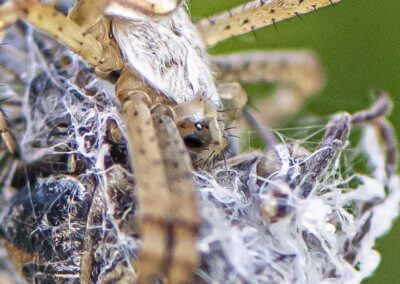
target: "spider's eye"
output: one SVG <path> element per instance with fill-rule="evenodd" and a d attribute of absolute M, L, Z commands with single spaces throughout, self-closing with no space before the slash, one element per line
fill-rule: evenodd
<path fill-rule="evenodd" d="M 199 123 L 195 123 L 195 128 L 200 131 L 201 130 L 203 129 L 203 124 Z"/>

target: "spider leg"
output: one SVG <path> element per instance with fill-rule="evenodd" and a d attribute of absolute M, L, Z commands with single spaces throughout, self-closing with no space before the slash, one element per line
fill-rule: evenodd
<path fill-rule="evenodd" d="M 253 31 L 268 25 L 274 25 L 278 22 L 286 19 L 304 14 L 338 2 L 341 0 L 255 0 L 232 9 L 227 12 L 222 13 L 200 21 L 196 25 L 202 36 L 207 46 L 212 46 L 225 39 L 238 35 Z"/>
<path fill-rule="evenodd" d="M 240 118 L 244 118 L 249 126 L 255 130 L 259 135 L 263 141 L 266 149 L 272 148 L 275 144 L 275 140 L 273 134 L 266 129 L 267 128 L 262 127 L 258 120 L 250 110 L 246 107 L 247 99 L 247 95 L 245 91 L 241 85 L 237 82 L 233 82 L 231 83 L 222 83 L 218 84 L 218 92 L 221 98 L 222 102 L 224 106 L 224 113 L 223 111 L 225 125 L 229 126 L 227 127 L 228 131 L 236 128 L 235 125 Z M 234 136 L 229 138 L 231 148 L 233 148 L 235 154 L 238 154 L 238 145 L 234 145 L 236 144 L 238 139 Z M 232 131 L 234 135 L 238 131 Z"/>
<path fill-rule="evenodd" d="M 90 29 L 92 27 L 100 20 L 104 13 L 104 11 L 107 7 L 110 4 L 111 0 L 97 0 L 94 6 L 93 1 L 89 0 L 81 0 L 77 2 L 70 12 L 68 17 L 75 22 L 81 27 L 86 30 Z"/>
<path fill-rule="evenodd" d="M 217 72 L 217 77 L 219 81 L 249 83 L 256 83 L 260 82 L 271 83 L 277 86 L 276 91 L 269 97 L 256 102 L 257 107 L 260 111 L 255 114 L 256 118 L 264 124 L 269 126 L 273 126 L 278 124 L 290 115 L 297 112 L 301 107 L 305 99 L 321 90 L 324 82 L 320 65 L 315 57 L 312 53 L 305 51 L 297 51 L 295 52 L 265 52 L 241 53 L 230 55 L 217 56 L 212 59 Z"/>
<path fill-rule="evenodd" d="M 222 115 L 225 127 L 225 130 L 228 136 L 228 145 L 226 150 L 229 154 L 234 156 L 238 155 L 240 151 L 239 138 L 240 134 L 238 130 L 239 129 L 238 124 L 240 124 L 241 113 L 245 106 L 248 100 L 247 95 L 245 91 L 241 85 L 237 82 L 227 83 L 224 82 L 217 85 L 219 95 L 221 99 L 223 106 L 223 110 L 221 110 L 221 115 Z"/>
<path fill-rule="evenodd" d="M 102 45 L 92 34 L 88 33 L 76 23 L 57 10 L 53 7 L 33 0 L 24 1 L 20 0 L 15 0 L 6 3 L 0 6 L 0 32 L 12 24 L 20 18 L 28 22 L 37 28 L 47 33 L 55 38 L 60 42 L 82 57 L 89 64 L 102 70 L 117 69 L 120 67 L 120 60 L 116 60 L 115 54 L 112 49 Z"/>
<path fill-rule="evenodd" d="M 193 270 L 188 268 L 197 266 L 197 257 L 194 252 L 195 227 L 197 227 L 197 216 L 194 205 L 193 184 L 190 176 L 191 169 L 187 154 L 177 132 L 176 126 L 172 126 L 172 122 L 165 115 L 161 115 L 157 119 L 153 119 L 150 111 L 151 101 L 148 95 L 141 90 L 141 85 L 136 82 L 129 69 L 125 69 L 117 83 L 117 96 L 123 105 L 123 117 L 127 125 L 129 148 L 136 178 L 137 194 L 139 207 L 137 215 L 142 235 L 142 245 L 139 259 L 135 266 L 139 274 L 139 281 L 146 283 L 156 275 L 166 275 L 172 279 L 187 279 Z M 188 269 L 182 271 L 182 266 Z"/>
<path fill-rule="evenodd" d="M 145 94 L 132 92 L 130 99 L 123 103 L 123 117 L 127 124 L 127 129 L 130 153 L 133 162 L 136 179 L 136 186 L 139 207 L 137 215 L 143 237 L 142 242 L 142 251 L 136 266 L 137 269 L 140 273 L 140 278 L 149 279 L 155 274 L 163 273 L 163 265 L 164 254 L 167 248 L 165 241 L 168 236 L 164 223 L 164 218 L 169 214 L 169 196 L 167 191 L 168 185 L 166 174 L 162 161 L 161 151 L 157 142 L 157 134 L 152 123 L 149 108 L 142 98 Z"/>
<path fill-rule="evenodd" d="M 167 220 L 168 231 L 170 232 L 168 241 L 169 245 L 166 256 L 167 272 L 168 278 L 171 283 L 181 283 L 190 280 L 199 263 L 199 258 L 196 249 L 196 243 L 198 234 L 199 218 L 197 210 L 195 191 L 195 186 L 192 173 L 193 169 L 190 157 L 186 149 L 172 116 L 167 114 L 165 105 L 160 105 L 153 109 L 153 120 L 159 139 L 159 145 L 162 149 L 163 163 L 165 167 L 168 181 L 170 202 L 170 211 Z"/>
<path fill-rule="evenodd" d="M 270 131 L 263 127 L 261 125 L 256 118 L 252 112 L 247 108 L 243 109 L 243 115 L 251 127 L 256 130 L 264 142 L 264 149 L 267 151 L 273 148 L 276 144 L 275 138 L 273 134 Z"/>

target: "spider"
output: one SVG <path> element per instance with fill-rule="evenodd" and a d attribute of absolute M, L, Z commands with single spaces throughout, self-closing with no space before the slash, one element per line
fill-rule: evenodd
<path fill-rule="evenodd" d="M 20 24 L 10 32 L 14 39 L 10 40 L 21 50 L 31 50 L 31 57 L 22 54 L 8 45 L 1 48 L 3 52 L 0 57 L 1 72 L 14 83 L 6 86 L 21 96 L 27 93 L 28 109 L 22 113 L 29 125 L 25 130 L 17 131 L 24 119 L 12 118 L 13 131 L 20 142 L 21 132 L 28 131 L 23 142 L 23 161 L 17 161 L 16 166 L 2 167 L 2 175 L 11 176 L 11 186 L 19 190 L 7 205 L 7 212 L 2 219 L 0 233 L 6 240 L 10 258 L 27 281 L 43 283 L 62 282 L 132 282 L 136 277 L 133 267 L 139 250 L 139 233 L 135 219 L 137 201 L 135 177 L 130 174 L 130 161 L 127 154 L 128 145 L 120 118 L 112 97 L 103 91 L 94 73 L 81 61 L 52 40 Z M 234 175 L 239 174 L 243 184 L 240 190 L 250 201 L 252 214 L 261 215 L 266 225 L 262 231 L 293 217 L 296 200 L 307 200 L 311 196 L 319 194 L 323 195 L 326 188 L 318 186 L 326 175 L 346 146 L 351 126 L 363 123 L 376 125 L 382 141 L 386 163 L 385 179 L 390 180 L 395 172 L 397 151 L 393 131 L 384 118 L 391 110 L 388 96 L 380 95 L 371 109 L 351 115 L 339 114 L 334 116 L 326 128 L 326 134 L 317 148 L 308 150 L 296 144 L 278 144 L 271 142 L 269 152 L 239 155 L 197 172 L 212 173 L 225 190 L 229 190 Z M 218 250 L 218 244 L 212 243 L 213 247 L 207 250 L 201 247 L 184 254 L 201 253 L 201 272 L 213 275 L 212 258 L 217 257 L 224 258 L 225 272 L 233 271 L 228 265 L 233 261 Z M 345 250 L 345 256 L 352 265 L 356 265 L 355 256 L 361 239 L 358 235 Z M 18 95 L 2 102 L 5 109 L 21 105 Z M 168 135 L 159 135 L 166 152 L 172 144 Z M 11 65 L 7 55 L 15 56 L 27 64 Z M 197 190 L 204 188 L 202 177 L 195 181 Z M 173 244 L 169 242 L 165 260 L 173 253 Z M 372 203 L 368 199 L 363 210 L 370 211 Z M 181 206 L 182 201 L 176 198 L 175 208 Z M 234 274 L 237 279 L 247 280 L 242 275 Z M 169 160 L 167 165 L 173 167 L 174 160 Z M 7 162 L 7 158 L 2 157 L 0 164 Z M 29 65 L 38 66 L 33 70 L 29 70 Z M 33 78 L 24 78 L 22 74 L 27 74 Z M 28 87 L 25 91 L 19 84 Z M 154 116 L 156 123 L 160 117 Z M 265 264 L 262 269 L 269 270 Z M 21 38 L 15 39 L 20 32 Z M 187 269 L 183 264 L 180 269 Z"/>
<path fill-rule="evenodd" d="M 253 1 L 230 11 L 201 21 L 195 25 L 191 23 L 181 1 L 165 0 L 155 1 L 143 0 L 117 1 L 79 1 L 66 16 L 52 6 L 33 0 L 4 1 L 0 9 L 0 30 L 10 26 L 19 18 L 54 37 L 94 67 L 98 76 L 115 84 L 115 93 L 122 106 L 123 117 L 127 127 L 129 151 L 135 174 L 139 209 L 137 216 L 143 238 L 140 260 L 135 264 L 144 281 L 156 274 L 164 274 L 173 282 L 188 281 L 198 263 L 195 247 L 199 222 L 193 191 L 194 182 L 190 175 L 192 166 L 187 149 L 195 166 L 207 164 L 211 157 L 217 156 L 227 145 L 224 123 L 221 113 L 223 109 L 241 110 L 246 101 L 243 89 L 235 82 L 263 81 L 276 83 L 282 87 L 268 101 L 271 117 L 278 119 L 299 107 L 302 98 L 314 93 L 321 85 L 319 67 L 312 55 L 307 53 L 267 53 L 245 54 L 208 58 L 204 49 L 226 38 L 253 30 L 337 2 L 331 0 L 277 1 Z M 18 155 L 18 148 L 2 116 L 1 119 L 2 136 L 12 153 Z M 209 65 L 216 69 L 218 81 L 231 81 L 231 83 L 216 84 Z M 225 118 L 236 116 L 227 112 Z M 286 104 L 291 100 L 295 105 Z M 71 166 L 75 163 L 72 157 Z"/>

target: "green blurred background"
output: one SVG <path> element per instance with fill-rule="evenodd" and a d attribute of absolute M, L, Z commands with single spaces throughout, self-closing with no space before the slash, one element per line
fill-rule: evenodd
<path fill-rule="evenodd" d="M 342 0 L 342 2 L 302 16 L 302 20 L 296 17 L 277 24 L 277 30 L 273 27 L 267 27 L 257 31 L 256 35 L 248 34 L 225 41 L 212 49 L 212 54 L 225 53 L 242 50 L 293 49 L 307 48 L 314 51 L 318 56 L 326 74 L 327 84 L 321 94 L 308 100 L 302 111 L 303 114 L 319 116 L 325 116 L 341 110 L 354 111 L 367 107 L 372 99 L 370 91 L 377 87 L 381 88 L 389 92 L 393 99 L 395 106 L 391 120 L 400 134 L 400 114 L 398 110 L 400 91 L 400 0 Z M 391 232 L 377 243 L 377 249 L 382 253 L 382 262 L 375 274 L 367 283 L 400 283 L 400 222 L 397 222 Z M 249 1 L 241 0 L 190 0 L 189 5 L 194 21 Z"/>

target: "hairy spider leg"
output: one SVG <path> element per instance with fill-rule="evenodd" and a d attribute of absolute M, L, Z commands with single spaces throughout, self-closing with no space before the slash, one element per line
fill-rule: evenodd
<path fill-rule="evenodd" d="M 136 267 L 139 273 L 139 279 L 145 282 L 157 276 L 165 275 L 169 278 L 188 282 L 198 262 L 195 246 L 195 231 L 192 227 L 196 228 L 198 223 L 194 197 L 194 186 L 190 177 L 191 167 L 182 141 L 174 124 L 170 120 L 163 116 L 153 120 L 150 110 L 151 104 L 149 96 L 145 93 L 129 69 L 125 69 L 117 84 L 117 95 L 122 103 L 124 120 L 128 122 L 127 129 L 130 151 L 137 179 L 138 213 L 138 220 L 141 227 L 143 240 L 142 249 Z M 178 266 L 183 264 L 188 270 Z M 184 250 L 187 255 L 188 259 L 184 257 Z M 168 240 L 174 240 L 172 245 Z"/>
<path fill-rule="evenodd" d="M 165 216 L 168 216 L 171 202 L 168 193 L 168 185 L 165 167 L 163 163 L 161 152 L 157 140 L 157 134 L 152 123 L 152 119 L 149 108 L 151 104 L 147 94 L 140 89 L 130 89 L 129 80 L 135 81 L 135 76 L 126 68 L 127 76 L 121 76 L 118 84 L 116 93 L 123 106 L 123 117 L 127 124 L 130 151 L 134 167 L 134 171 L 137 178 L 137 195 L 140 206 L 138 215 L 143 238 L 143 243 L 141 256 L 137 266 L 141 274 L 141 279 L 146 282 L 153 276 L 164 272 L 164 254 L 167 250 L 165 241 L 168 237 L 164 223 Z M 83 58 L 87 63 L 104 71 L 110 71 L 121 68 L 122 56 L 116 57 L 109 47 L 101 44 L 92 34 L 88 33 L 72 20 L 66 17 L 51 6 L 40 3 L 34 0 L 24 1 L 19 0 L 0 6 L 0 19 L 13 19 L 22 18 L 41 30 L 46 32 L 58 40 Z M 5 21 L 0 20 L 0 30 L 13 23 L 9 20 Z"/>
<path fill-rule="evenodd" d="M 324 80 L 320 65 L 316 57 L 311 52 L 304 51 L 284 52 L 262 52 L 240 53 L 229 55 L 216 56 L 212 58 L 213 63 L 216 68 L 216 75 L 218 80 L 225 82 L 258 83 L 262 82 L 274 84 L 277 87 L 273 94 L 266 99 L 257 100 L 257 110 L 254 114 L 257 120 L 270 127 L 280 124 L 290 115 L 298 111 L 301 107 L 305 99 L 319 92 L 323 88 Z"/>
<path fill-rule="evenodd" d="M 166 275 L 171 283 L 182 283 L 192 279 L 193 273 L 199 264 L 199 258 L 196 248 L 196 244 L 200 221 L 197 208 L 196 196 L 194 193 L 195 185 L 192 171 L 193 171 L 191 160 L 175 124 L 171 110 L 164 105 L 159 105 L 152 109 L 153 122 L 157 131 L 159 146 L 163 149 L 162 154 L 169 186 L 169 192 L 170 202 L 169 213 L 165 220 L 165 225 L 169 233 L 168 240 L 169 247 L 165 254 Z"/>
<path fill-rule="evenodd" d="M 207 46 L 212 46 L 225 39 L 238 35 L 254 31 L 265 26 L 274 25 L 280 21 L 307 13 L 338 2 L 341 0 L 255 0 L 232 9 L 228 11 L 199 21 L 196 25 L 203 38 Z"/>

